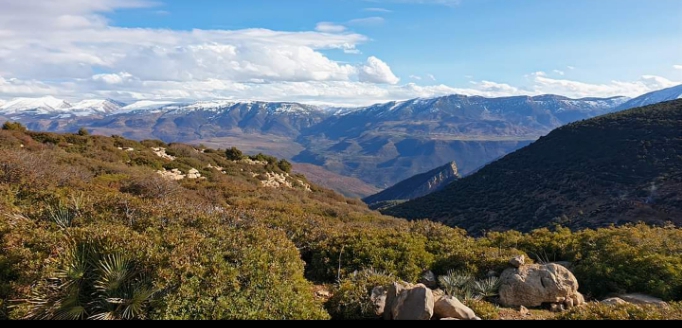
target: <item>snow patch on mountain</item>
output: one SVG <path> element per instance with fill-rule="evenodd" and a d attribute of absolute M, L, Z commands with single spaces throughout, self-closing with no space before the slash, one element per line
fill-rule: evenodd
<path fill-rule="evenodd" d="M 180 104 L 176 102 L 166 101 L 157 101 L 141 100 L 143 101 L 138 101 L 128 105 L 120 109 L 117 113 L 127 113 L 140 110 L 157 110 L 162 109 L 166 107 L 177 106 Z"/>
<path fill-rule="evenodd" d="M 645 106 L 667 101 L 670 101 L 678 99 L 682 99 L 682 84 L 674 87 L 652 92 L 633 99 L 621 105 L 618 109 L 621 110 Z"/>
<path fill-rule="evenodd" d="M 72 105 L 65 101 L 51 96 L 45 96 L 47 97 L 35 98 L 16 98 L 10 101 L 5 102 L 0 108 L 0 113 L 8 115 L 24 114 L 25 113 L 37 115 L 45 115 L 57 113 L 63 113 L 68 112 Z"/>

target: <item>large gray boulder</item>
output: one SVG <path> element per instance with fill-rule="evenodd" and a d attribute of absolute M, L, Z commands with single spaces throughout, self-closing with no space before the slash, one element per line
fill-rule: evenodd
<path fill-rule="evenodd" d="M 626 302 L 637 305 L 655 305 L 660 307 L 667 308 L 669 305 L 661 299 L 647 295 L 642 294 L 638 294 L 630 294 L 620 295 L 617 297 Z"/>
<path fill-rule="evenodd" d="M 478 318 L 472 309 L 463 304 L 456 298 L 452 296 L 444 296 L 434 304 L 434 316 L 437 318 L 453 318 L 463 320 L 478 320 Z"/>
<path fill-rule="evenodd" d="M 390 286 L 387 294 L 386 305 L 384 312 L 384 319 L 401 320 L 430 320 L 433 315 L 434 307 L 434 297 L 432 291 L 423 284 L 412 285 L 406 284 L 395 283 Z"/>
<path fill-rule="evenodd" d="M 567 269 L 561 265 L 553 264 L 533 264 L 521 266 L 517 268 L 509 268 L 504 271 L 500 278 L 500 287 L 499 291 L 501 304 L 505 306 L 512 307 L 524 306 L 527 307 L 538 307 L 545 303 L 561 305 L 565 308 L 582 305 L 584 302 L 584 298 L 578 291 L 578 283 L 574 275 Z"/>

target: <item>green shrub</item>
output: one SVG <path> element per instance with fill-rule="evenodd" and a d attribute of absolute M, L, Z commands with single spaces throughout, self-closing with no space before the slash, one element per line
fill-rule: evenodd
<path fill-rule="evenodd" d="M 240 150 L 235 147 L 231 147 L 233 148 L 228 149 L 225 151 L 225 155 L 227 159 L 233 161 L 237 161 L 241 160 L 245 157 L 244 156 L 241 150 Z"/>
<path fill-rule="evenodd" d="M 353 320 L 378 318 L 375 312 L 374 306 L 370 299 L 372 290 L 378 286 L 386 288 L 396 281 L 394 277 L 377 271 L 372 269 L 366 269 L 354 273 L 343 279 L 337 284 L 333 291 L 333 295 L 326 304 L 326 307 L 333 319 Z"/>
<path fill-rule="evenodd" d="M 18 122 L 14 122 L 6 121 L 2 126 L 2 130 L 14 131 L 25 132 L 27 131 L 27 128 L 20 123 Z"/>
<path fill-rule="evenodd" d="M 277 167 L 284 172 L 289 173 L 291 172 L 292 168 L 292 164 L 286 160 L 284 158 L 277 163 Z"/>
<path fill-rule="evenodd" d="M 80 136 L 89 136 L 90 134 L 88 130 L 86 128 L 82 127 L 78 130 L 77 134 Z"/>
<path fill-rule="evenodd" d="M 557 315 L 554 320 L 682 320 L 682 304 L 678 303 L 673 303 L 667 308 L 651 305 L 640 306 L 632 304 L 625 304 L 611 305 L 599 303 L 590 303 L 583 306 L 573 308 Z"/>
<path fill-rule="evenodd" d="M 471 300 L 463 300 L 462 303 L 472 309 L 477 316 L 484 320 L 497 320 L 500 318 L 499 313 L 499 307 L 491 303 L 485 301 L 479 300 L 475 300 L 469 299 Z"/>

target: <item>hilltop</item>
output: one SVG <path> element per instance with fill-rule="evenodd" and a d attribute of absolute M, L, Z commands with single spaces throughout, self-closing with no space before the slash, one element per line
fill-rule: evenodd
<path fill-rule="evenodd" d="M 669 221 L 678 225 L 682 224 L 682 100 L 668 102 L 607 115 L 567 125 L 556 130 L 529 146 L 513 153 L 450 185 L 442 191 L 386 210 L 388 214 L 411 219 L 428 219 L 463 228 L 477 234 L 484 231 L 513 229 L 523 231 L 559 224 L 576 229 L 602 227 L 640 221 L 662 225 Z"/>

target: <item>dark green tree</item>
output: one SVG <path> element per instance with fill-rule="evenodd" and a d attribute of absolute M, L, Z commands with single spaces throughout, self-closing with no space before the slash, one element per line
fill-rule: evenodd
<path fill-rule="evenodd" d="M 234 147 L 227 149 L 225 152 L 226 158 L 229 160 L 237 161 L 243 159 L 244 156 L 241 150 L 240 150 L 235 147 Z"/>

